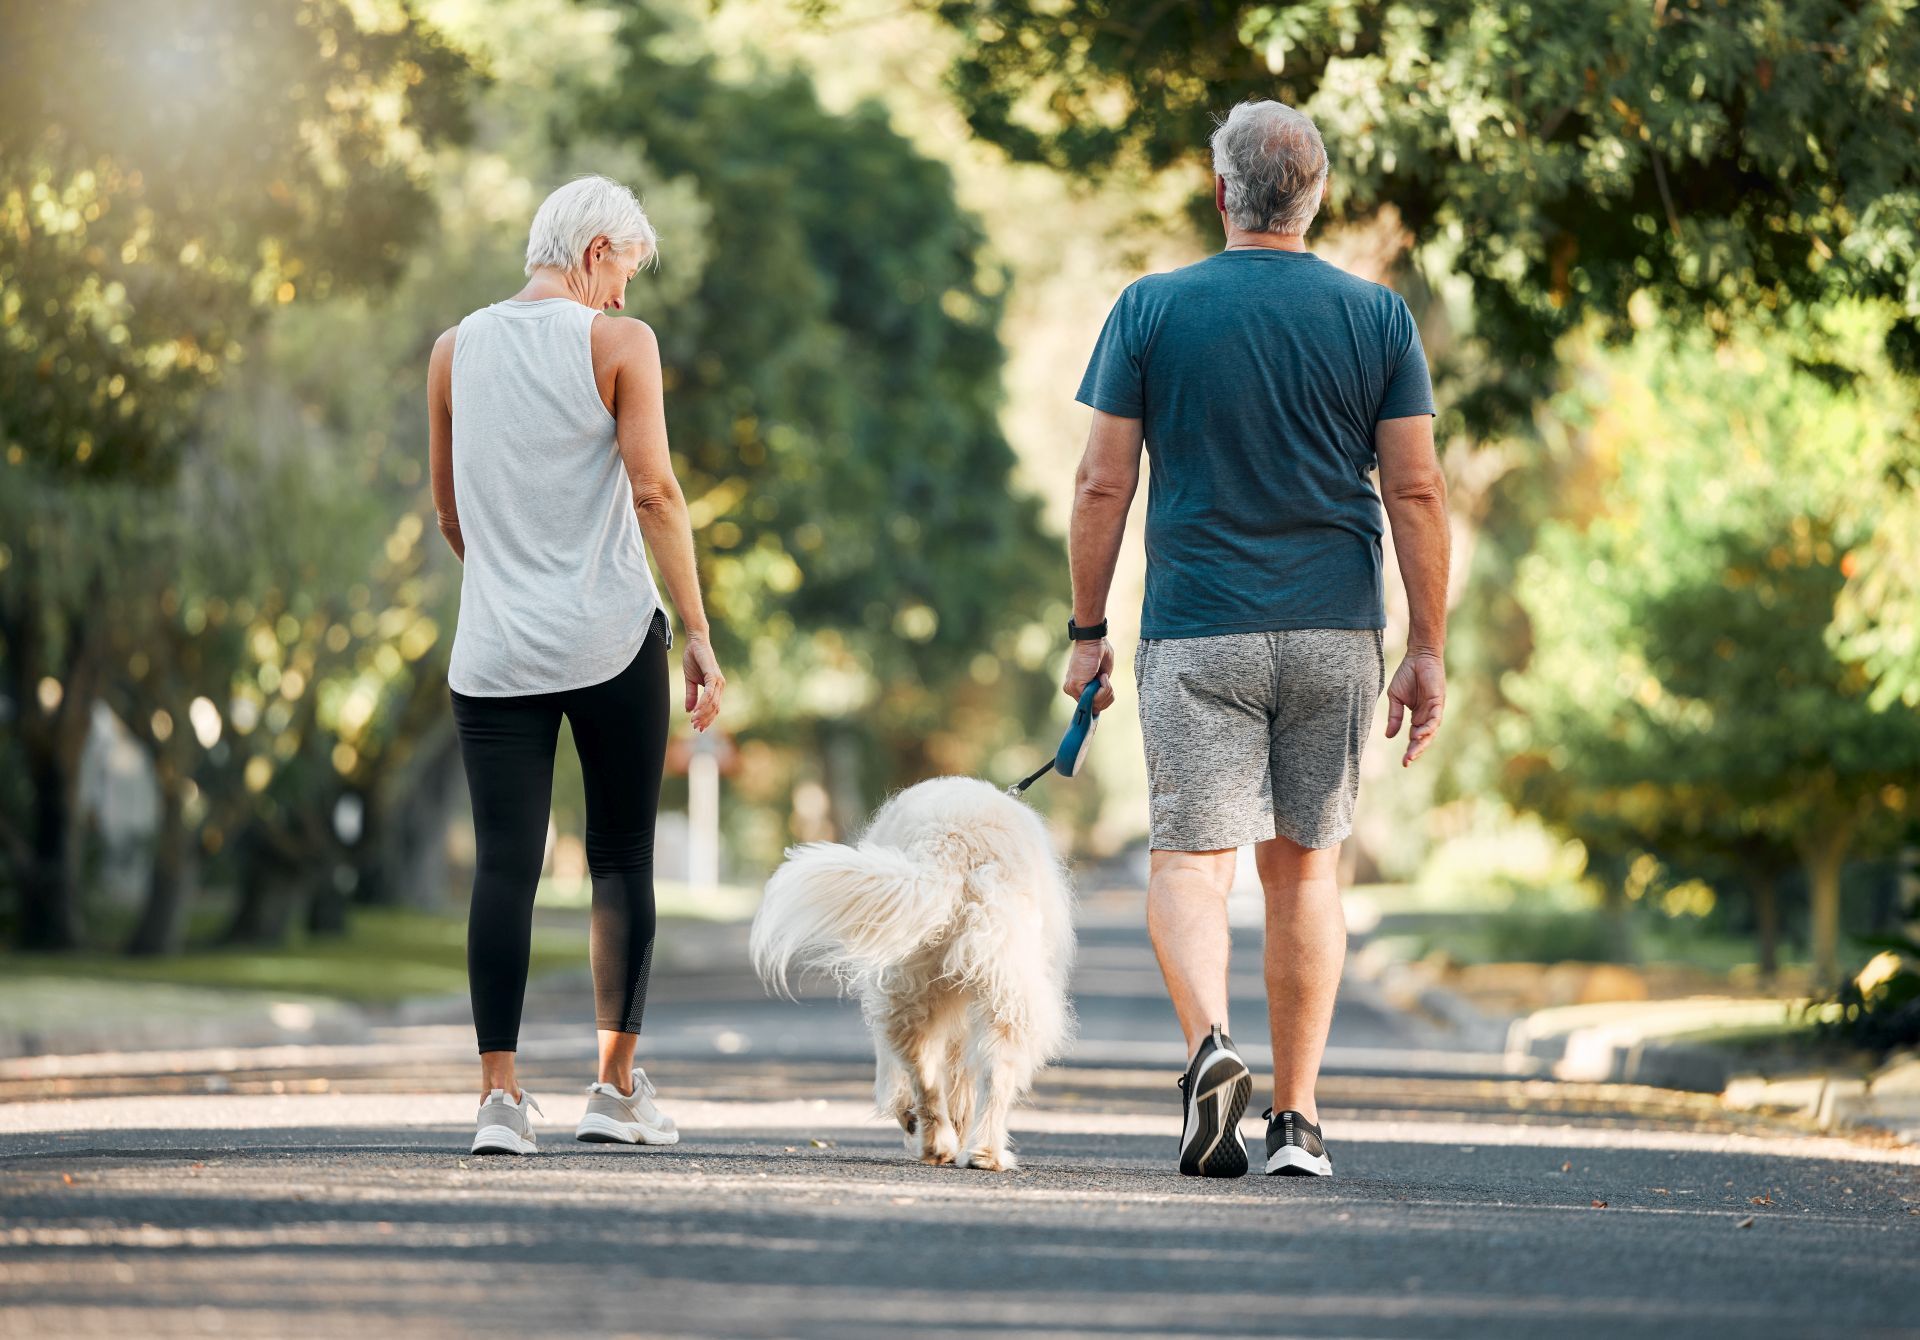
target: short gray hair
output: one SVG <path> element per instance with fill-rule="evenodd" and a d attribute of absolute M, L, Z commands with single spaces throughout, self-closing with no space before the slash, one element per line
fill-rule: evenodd
<path fill-rule="evenodd" d="M 1330 165 L 1319 131 L 1310 117 L 1293 108 L 1273 100 L 1250 100 L 1235 106 L 1211 137 L 1214 172 L 1225 181 L 1225 212 L 1232 225 L 1246 231 L 1303 235 L 1318 211 Z"/>
<path fill-rule="evenodd" d="M 643 262 L 657 255 L 657 235 L 638 199 L 625 186 L 601 175 L 583 175 L 552 191 L 536 212 L 530 228 L 525 269 L 528 276 L 543 266 L 570 272 L 578 268 L 589 244 L 596 236 L 605 235 L 617 251 L 639 244 L 643 249 Z"/>

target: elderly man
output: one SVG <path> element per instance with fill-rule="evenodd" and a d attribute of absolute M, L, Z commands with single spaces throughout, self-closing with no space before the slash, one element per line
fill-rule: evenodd
<path fill-rule="evenodd" d="M 1252 1076 L 1227 1035 L 1229 937 L 1226 904 L 1238 847 L 1252 843 L 1266 902 L 1265 972 L 1275 1073 L 1264 1164 L 1268 1174 L 1329 1175 L 1314 1094 L 1345 954 L 1345 927 L 1336 880 L 1338 846 L 1351 830 L 1362 745 L 1384 683 L 1381 529 L 1390 523 L 1411 612 L 1407 652 L 1389 687 L 1388 737 L 1412 716 L 1403 767 L 1428 748 L 1441 721 L 1448 545 L 1444 487 L 1433 444 L 1431 383 L 1416 325 L 1398 294 L 1343 272 L 1307 251 L 1304 236 L 1326 194 L 1328 161 L 1318 130 L 1305 114 L 1270 100 L 1238 105 L 1212 138 L 1216 206 L 1224 219 L 1225 249 L 1199 263 L 1132 283 L 1111 311 L 1076 398 L 1095 412 L 1071 511 L 1072 651 L 1064 687 L 1070 697 L 1112 668 L 1104 611 L 1144 445 L 1151 455 L 1145 600 L 1135 670 L 1150 782 L 1149 930 L 1189 1052 L 1179 1166 L 1184 1175 L 1242 1176 L 1249 1164 L 1238 1126 L 1251 1094 Z"/>

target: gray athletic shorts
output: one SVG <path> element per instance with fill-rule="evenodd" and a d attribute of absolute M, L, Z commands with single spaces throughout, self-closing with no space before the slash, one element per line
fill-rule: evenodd
<path fill-rule="evenodd" d="M 1282 835 L 1309 849 L 1334 846 L 1351 832 L 1363 745 L 1385 680 L 1382 635 L 1378 629 L 1305 629 L 1140 641 L 1134 666 L 1150 787 L 1150 846 L 1157 850 L 1202 851 L 1229 849 Z"/>

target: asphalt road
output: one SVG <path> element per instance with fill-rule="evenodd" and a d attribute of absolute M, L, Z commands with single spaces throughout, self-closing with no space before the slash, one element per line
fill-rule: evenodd
<path fill-rule="evenodd" d="M 896 1132 L 867 1119 L 870 1058 L 852 1007 L 826 999 L 768 1002 L 741 970 L 738 929 L 690 931 L 680 970 L 656 975 L 642 1055 L 687 1137 L 671 1150 L 576 1145 L 570 1138 L 591 1064 L 590 999 L 580 990 L 541 991 L 523 1045 L 524 1081 L 547 1111 L 537 1157 L 471 1158 L 471 1036 L 459 1025 L 393 1028 L 369 1045 L 96 1057 L 0 1066 L 0 1334 L 238 1335 L 1055 1336 L 1920 1335 L 1920 1153 L 1728 1117 L 1703 1099 L 1516 1077 L 1350 983 L 1341 1004 L 1321 1099 L 1337 1178 L 1198 1182 L 1173 1172 L 1179 1046 L 1130 897 L 1089 898 L 1076 988 L 1083 1040 L 1014 1124 L 1023 1168 L 1009 1175 L 923 1167 L 905 1158 Z M 1243 1049 L 1260 1070 L 1257 934 L 1243 934 L 1234 1005 Z"/>

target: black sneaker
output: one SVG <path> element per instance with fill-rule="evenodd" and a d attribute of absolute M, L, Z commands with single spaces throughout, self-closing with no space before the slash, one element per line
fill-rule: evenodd
<path fill-rule="evenodd" d="M 1183 1097 L 1184 1127 L 1180 1143 L 1179 1170 L 1184 1176 L 1239 1177 L 1248 1172 L 1248 1156 L 1238 1125 L 1251 1096 L 1251 1074 L 1229 1039 L 1216 1024 L 1200 1046 L 1179 1084 Z"/>
<path fill-rule="evenodd" d="M 1267 1156 L 1265 1170 L 1269 1175 L 1310 1176 L 1331 1176 L 1331 1164 L 1325 1150 L 1320 1128 L 1295 1111 L 1289 1110 L 1276 1113 L 1270 1108 L 1263 1114 L 1268 1121 L 1266 1141 Z"/>

